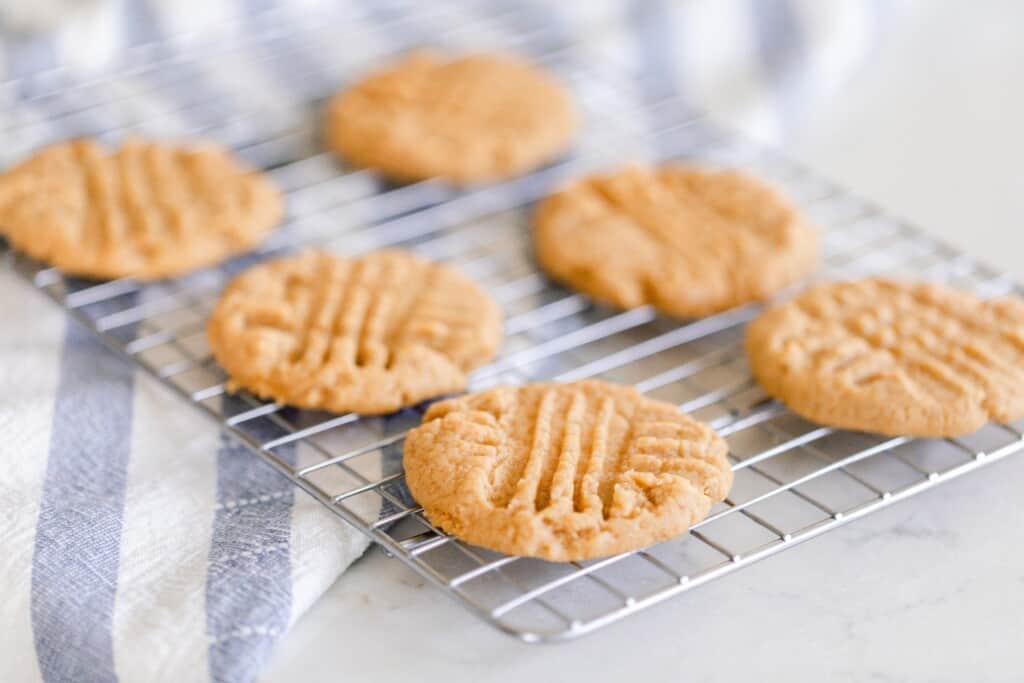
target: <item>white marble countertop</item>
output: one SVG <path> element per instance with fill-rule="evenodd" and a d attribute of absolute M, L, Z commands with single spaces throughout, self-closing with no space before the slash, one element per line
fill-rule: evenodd
<path fill-rule="evenodd" d="M 897 505 L 572 643 L 543 646 L 522 644 L 487 627 L 396 562 L 373 550 L 344 575 L 284 640 L 264 674 L 265 681 L 437 680 L 520 681 L 570 676 L 588 680 L 705 681 L 761 679 L 799 681 L 1007 681 L 1021 678 L 1020 616 L 1024 608 L 1024 551 L 1016 546 L 1024 520 L 1020 491 L 1024 476 L 1024 456 L 1015 456 Z M 1024 3 L 933 3 L 883 43 L 876 58 L 832 104 L 799 132 L 791 152 L 811 165 L 940 236 L 1019 276 L 1024 272 L 1024 166 L 1020 163 L 1024 145 L 1024 43 L 1019 39 Z"/>

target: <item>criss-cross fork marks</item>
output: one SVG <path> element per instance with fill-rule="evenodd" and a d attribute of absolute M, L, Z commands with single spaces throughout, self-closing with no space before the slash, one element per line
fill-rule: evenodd
<path fill-rule="evenodd" d="M 460 367 L 471 355 L 465 344 L 480 321 L 480 311 L 470 300 L 457 298 L 457 282 L 450 277 L 451 272 L 406 253 L 382 252 L 357 259 L 347 259 L 324 253 L 313 253 L 267 267 L 278 271 L 245 294 L 250 307 L 243 310 L 246 333 L 282 337 L 287 355 L 281 360 L 303 374 L 314 374 L 327 366 L 389 368 L 397 348 L 419 344 L 447 352 Z"/>
<path fill-rule="evenodd" d="M 701 269 L 718 255 L 725 257 L 726 266 L 739 255 L 764 256 L 763 249 L 786 249 L 793 238 L 791 226 L 797 216 L 766 188 L 755 185 L 752 179 L 732 171 L 713 173 L 670 166 L 650 172 L 640 168 L 631 168 L 615 176 L 594 179 L 590 184 L 593 193 L 610 211 L 627 219 L 655 242 L 694 269 Z"/>
<path fill-rule="evenodd" d="M 464 387 L 466 371 L 492 358 L 503 335 L 499 308 L 476 285 L 450 267 L 430 263 L 406 251 L 381 251 L 352 259 L 327 252 L 310 252 L 253 267 L 234 280 L 218 303 L 209 326 L 210 349 L 237 385 L 286 404 L 344 412 L 386 412 Z"/>
<path fill-rule="evenodd" d="M 14 243 L 34 255 L 76 272 L 106 275 L 125 273 L 163 275 L 200 264 L 251 245 L 273 226 L 280 212 L 280 199 L 268 183 L 239 166 L 221 148 L 207 147 L 191 149 L 131 140 L 112 153 L 93 140 L 75 140 L 50 146 L 0 177 L 0 221 Z"/>
<path fill-rule="evenodd" d="M 394 328 L 402 312 L 415 305 L 416 293 L 423 290 L 429 267 L 421 263 L 412 264 L 401 273 L 394 261 L 371 260 L 345 261 L 325 256 L 320 259 L 311 277 L 301 289 L 294 287 L 290 294 L 291 300 L 298 310 L 306 312 L 301 328 L 296 331 L 296 345 L 291 351 L 289 359 L 299 372 L 316 373 L 320 368 L 333 364 L 345 367 L 389 367 L 392 359 Z M 401 287 L 401 278 L 405 278 L 408 288 Z"/>
<path fill-rule="evenodd" d="M 981 396 L 987 410 L 999 419 L 1012 419 L 1016 409 L 1007 404 L 1007 399 L 1020 397 L 1024 383 L 1024 306 L 1010 300 L 983 302 L 963 294 L 926 285 L 911 285 L 879 280 L 839 284 L 802 297 L 793 303 L 800 323 L 780 339 L 781 346 L 792 353 L 806 354 L 816 373 L 832 375 L 849 386 L 864 388 L 885 381 L 903 381 L 921 396 Z"/>
<path fill-rule="evenodd" d="M 598 392 L 599 382 L 579 385 L 508 388 L 493 391 L 471 410 L 449 412 L 455 404 L 438 408 L 433 417 L 443 417 L 458 434 L 457 442 L 460 453 L 482 457 L 476 466 L 482 470 L 489 500 L 496 509 L 560 515 L 575 512 L 600 520 L 633 516 L 642 509 L 653 510 L 662 502 L 658 495 L 670 484 L 682 484 L 696 494 L 716 500 L 725 495 L 727 477 L 723 445 L 710 430 L 667 406 L 643 399 L 625 389 L 609 392 Z"/>
<path fill-rule="evenodd" d="M 574 392 L 567 396 L 560 396 L 560 392 L 552 389 L 543 394 L 537 408 L 532 440 L 526 461 L 507 506 L 514 509 L 530 509 L 539 511 L 548 507 L 592 513 L 601 510 L 600 499 L 594 504 L 596 489 L 607 455 L 607 435 L 614 412 L 614 405 L 611 399 L 604 399 L 597 421 L 590 430 L 589 458 L 583 470 L 579 467 L 584 447 L 584 420 L 587 409 L 587 400 L 581 392 Z"/>
<path fill-rule="evenodd" d="M 547 271 L 595 297 L 630 309 L 647 303 L 679 317 L 701 317 L 767 296 L 789 285 L 813 267 L 817 249 L 815 233 L 784 197 L 757 179 L 737 171 L 710 171 L 670 165 L 658 168 L 631 165 L 611 175 L 594 175 L 579 181 L 542 202 L 536 215 L 537 256 Z"/>

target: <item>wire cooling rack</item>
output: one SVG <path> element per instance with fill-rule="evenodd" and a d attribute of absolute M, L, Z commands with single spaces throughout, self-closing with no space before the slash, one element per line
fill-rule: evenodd
<path fill-rule="evenodd" d="M 8 251 L 13 267 L 119 353 L 150 373 L 322 504 L 481 618 L 527 641 L 564 639 L 586 633 L 1021 449 L 1021 425 L 990 425 L 964 439 L 922 440 L 845 432 L 805 422 L 768 397 L 751 381 L 741 346 L 744 324 L 760 310 L 753 304 L 694 321 L 667 320 L 648 307 L 625 311 L 609 310 L 545 280 L 529 256 L 529 205 L 564 177 L 638 158 L 743 166 L 776 183 L 791 195 L 822 230 L 825 279 L 880 272 L 930 277 L 991 296 L 1017 290 L 1013 282 L 778 155 L 684 113 L 678 102 L 625 93 L 638 82 L 615 83 L 572 60 L 572 48 L 560 42 L 543 19 L 514 8 L 495 14 L 490 7 L 446 17 L 443 5 L 375 17 L 376 32 L 338 32 L 345 17 L 285 23 L 272 14 L 257 19 L 240 38 L 203 49 L 187 41 L 138 47 L 130 68 L 82 82 L 57 71 L 1 86 L 0 95 L 11 98 L 1 114 L 5 165 L 43 143 L 82 133 L 113 140 L 135 131 L 164 136 L 205 136 L 220 140 L 269 173 L 289 194 L 289 219 L 267 244 L 252 255 L 177 280 L 145 285 L 126 279 L 98 283 L 74 279 Z M 403 434 L 420 420 L 422 407 L 380 418 L 301 411 L 225 391 L 225 376 L 212 360 L 204 338 L 204 321 L 226 279 L 254 261 L 313 244 L 350 253 L 397 245 L 455 265 L 484 285 L 506 310 L 506 342 L 500 358 L 472 375 L 472 388 L 542 379 L 566 381 L 598 376 L 633 385 L 712 424 L 727 439 L 737 480 L 729 498 L 684 536 L 643 550 L 594 561 L 558 564 L 497 554 L 465 544 L 432 528 L 404 488 L 400 463 Z M 528 176 L 496 185 L 457 192 L 433 180 L 395 187 L 366 171 L 347 169 L 316 147 L 315 117 L 320 101 L 360 67 L 353 54 L 367 63 L 425 40 L 448 47 L 500 46 L 524 51 L 558 73 L 573 89 L 587 124 L 573 155 Z M 322 457 L 315 465 L 293 466 L 296 447 Z"/>

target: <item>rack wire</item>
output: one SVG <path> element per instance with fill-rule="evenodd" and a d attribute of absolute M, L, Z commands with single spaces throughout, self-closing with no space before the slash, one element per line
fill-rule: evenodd
<path fill-rule="evenodd" d="M 459 191 L 432 180 L 395 187 L 368 171 L 348 169 L 316 147 L 315 110 L 356 69 L 352 47 L 331 21 L 286 22 L 267 14 L 242 38 L 201 50 L 188 41 L 139 47 L 130 67 L 82 82 L 57 71 L 0 86 L 0 96 L 14 94 L 0 111 L 0 128 L 13 143 L 1 153 L 5 165 L 41 144 L 79 133 L 113 140 L 136 131 L 156 135 L 216 138 L 271 174 L 289 195 L 288 223 L 255 253 L 177 280 L 146 284 L 127 279 L 99 282 L 71 278 L 8 250 L 5 256 L 23 276 L 124 357 L 148 372 L 303 490 L 488 623 L 530 642 L 573 638 L 750 564 L 1022 449 L 1022 424 L 993 424 L 966 438 L 926 440 L 846 432 L 805 422 L 765 395 L 749 376 L 741 345 L 744 324 L 760 310 L 751 304 L 692 322 L 662 318 L 651 307 L 612 311 L 547 281 L 531 260 L 528 237 L 530 204 L 565 177 L 638 158 L 743 166 L 784 188 L 822 230 L 824 266 L 818 277 L 831 279 L 880 272 L 933 278 L 991 296 L 1019 290 L 1010 278 L 929 237 L 808 170 L 686 111 L 672 98 L 657 100 L 632 92 L 640 79 L 615 81 L 578 63 L 542 17 L 514 8 L 495 14 L 489 6 L 461 6 L 457 25 L 445 6 L 411 7 L 377 19 L 375 34 L 350 37 L 380 50 L 361 51 L 367 63 L 424 41 L 454 49 L 501 46 L 526 52 L 558 73 L 573 89 L 587 124 L 573 155 L 517 180 Z M 423 405 L 381 418 L 302 411 L 225 390 L 225 378 L 205 345 L 204 324 L 220 289 L 230 277 L 251 263 L 310 244 L 354 254 L 384 246 L 400 246 L 455 265 L 484 285 L 506 310 L 506 343 L 499 358 L 471 375 L 471 388 L 544 379 L 567 381 L 596 376 L 630 384 L 713 425 L 728 442 L 736 480 L 731 495 L 685 536 L 644 549 L 591 562 L 554 563 L 496 554 L 464 543 L 433 528 L 403 486 L 400 456 L 404 433 L 419 422 Z M 249 108 L 242 95 L 264 87 L 275 71 L 290 86 Z M 296 447 L 322 457 L 315 465 L 294 466 Z M 229 81 L 211 76 L 215 63 L 232 69 Z"/>

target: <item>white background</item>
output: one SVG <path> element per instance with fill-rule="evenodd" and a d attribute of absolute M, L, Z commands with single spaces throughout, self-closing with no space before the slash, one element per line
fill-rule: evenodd
<path fill-rule="evenodd" d="M 1022 677 L 1021 627 L 1024 610 L 1024 550 L 1018 545 L 1024 523 L 1024 458 L 1012 458 L 908 501 L 572 643 L 552 646 L 525 646 L 488 628 L 395 562 L 373 550 L 344 575 L 283 641 L 262 678 L 267 681 L 418 680 L 543 681 L 564 677 L 600 681 L 820 680 L 1011 681 Z M 869 65 L 796 133 L 791 154 L 935 234 L 1018 276 L 1024 271 L 1024 132 L 1024 2 L 924 2 L 883 43 Z"/>

